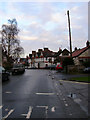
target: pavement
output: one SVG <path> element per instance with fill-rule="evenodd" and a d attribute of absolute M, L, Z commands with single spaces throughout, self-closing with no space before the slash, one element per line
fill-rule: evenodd
<path fill-rule="evenodd" d="M 52 77 L 57 81 L 57 85 L 60 85 L 58 86 L 60 93 L 58 94 L 60 94 L 62 90 L 64 94 L 63 93 L 65 100 L 66 98 L 68 102 L 70 100 L 76 102 L 81 108 L 81 109 L 85 111 L 88 116 L 90 116 L 89 112 L 88 111 L 88 102 L 90 102 L 90 97 L 88 93 L 89 93 L 90 83 L 80 82 L 72 81 L 68 80 L 73 77 L 80 77 L 89 76 L 86 74 L 80 74 L 74 75 L 68 74 L 58 73 L 55 71 L 50 71 Z"/>
<path fill-rule="evenodd" d="M 88 116 L 88 84 L 84 84 L 71 82 L 69 82 L 61 79 L 67 75 L 60 73 L 56 73 L 56 71 L 52 70 L 33 70 L 27 69 L 24 74 L 18 75 L 10 76 L 10 81 L 3 83 L 2 88 L 2 105 L 0 105 L 0 111 L 2 111 L 2 118 L 6 119 L 7 118 L 11 119 L 14 118 L 23 118 L 27 119 L 32 118 L 87 118 Z"/>

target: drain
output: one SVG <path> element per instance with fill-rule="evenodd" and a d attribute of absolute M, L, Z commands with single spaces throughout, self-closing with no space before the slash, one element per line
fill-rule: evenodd
<path fill-rule="evenodd" d="M 71 93 L 67 96 L 71 98 L 76 98 L 76 94 L 75 93 Z"/>

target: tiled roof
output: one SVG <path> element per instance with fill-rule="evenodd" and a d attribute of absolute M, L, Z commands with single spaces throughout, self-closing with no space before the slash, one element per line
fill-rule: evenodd
<path fill-rule="evenodd" d="M 45 50 L 47 51 L 43 51 L 44 58 L 45 57 L 53 57 L 55 53 L 49 50 Z"/>
<path fill-rule="evenodd" d="M 72 57 L 77 57 L 78 56 L 89 48 L 90 46 L 86 47 L 83 47 L 85 48 L 79 49 L 77 50 L 72 53 Z"/>

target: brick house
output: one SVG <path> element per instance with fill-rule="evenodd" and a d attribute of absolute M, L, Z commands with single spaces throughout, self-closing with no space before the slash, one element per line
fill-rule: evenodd
<path fill-rule="evenodd" d="M 82 65 L 82 63 L 86 61 L 90 61 L 90 44 L 87 40 L 86 45 L 87 46 L 81 49 L 76 49 L 72 54 L 72 55 L 75 65 Z"/>
<path fill-rule="evenodd" d="M 70 53 L 66 48 L 59 54 L 59 58 L 61 62 L 67 57 L 70 57 Z"/>

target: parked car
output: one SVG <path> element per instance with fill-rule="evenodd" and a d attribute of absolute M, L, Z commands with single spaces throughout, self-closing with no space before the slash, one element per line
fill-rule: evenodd
<path fill-rule="evenodd" d="M 90 73 L 90 67 L 86 67 L 88 68 L 84 68 L 83 72 L 86 73 Z"/>
<path fill-rule="evenodd" d="M 50 65 L 49 67 L 51 70 L 55 70 L 56 69 L 56 65 L 52 64 L 54 65 Z"/>
<path fill-rule="evenodd" d="M 14 64 L 12 70 L 12 74 L 20 74 L 25 72 L 25 68 L 23 64 Z"/>
<path fill-rule="evenodd" d="M 10 80 L 9 79 L 10 73 L 7 71 L 6 71 L 4 67 L 0 66 L 0 75 L 1 73 L 0 77 L 2 74 L 2 82 Z"/>
<path fill-rule="evenodd" d="M 36 68 L 38 67 L 34 66 L 29 69 L 38 69 Z"/>
<path fill-rule="evenodd" d="M 54 64 L 52 65 L 46 66 L 45 69 L 49 69 L 54 70 L 56 69 L 56 65 Z"/>
<path fill-rule="evenodd" d="M 57 72 L 58 71 L 62 71 L 63 69 L 62 64 L 58 64 L 56 67 Z"/>

